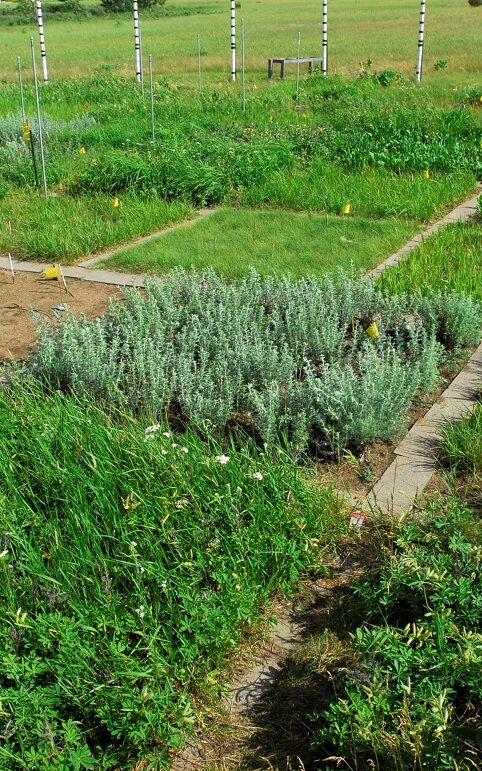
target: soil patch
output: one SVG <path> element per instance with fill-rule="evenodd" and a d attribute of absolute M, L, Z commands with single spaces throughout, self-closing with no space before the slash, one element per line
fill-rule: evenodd
<path fill-rule="evenodd" d="M 90 317 L 98 316 L 106 312 L 110 298 L 119 297 L 119 292 L 115 286 L 69 279 L 67 284 L 71 294 L 66 292 L 62 284 L 56 281 L 46 281 L 41 279 L 39 274 L 31 273 L 16 273 L 14 283 L 9 272 L 0 270 L 0 359 L 23 359 L 27 357 L 29 348 L 34 344 L 36 335 L 36 324 L 30 311 L 35 310 L 54 320 L 66 313 L 52 310 L 54 305 L 63 304 L 75 315 L 83 313 Z"/>

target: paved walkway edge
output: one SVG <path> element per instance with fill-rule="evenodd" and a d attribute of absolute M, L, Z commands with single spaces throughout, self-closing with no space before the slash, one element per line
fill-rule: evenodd
<path fill-rule="evenodd" d="M 200 216 L 174 224 L 170 227 L 98 255 L 74 266 L 61 267 L 65 277 L 78 279 L 117 286 L 123 286 L 144 287 L 145 274 L 129 274 L 124 272 L 92 269 L 88 267 L 108 258 L 113 254 L 135 245 L 161 237 L 172 230 L 194 225 L 202 218 L 214 213 L 217 209 L 200 210 Z M 460 221 L 466 221 L 476 214 L 478 203 L 478 198 L 482 190 L 482 186 L 478 185 L 476 194 L 458 206 L 442 218 L 429 226 L 422 232 L 415 236 L 404 246 L 366 274 L 367 277 L 377 278 L 383 271 L 395 265 L 428 237 L 445 225 Z M 31 262 L 19 260 L 12 260 L 13 271 L 40 273 L 48 263 Z M 8 257 L 0 257 L 0 269 L 10 270 L 10 263 Z"/>
<path fill-rule="evenodd" d="M 409 510 L 428 484 L 437 466 L 437 455 L 441 436 L 440 429 L 445 420 L 450 419 L 455 420 L 474 409 L 482 390 L 482 344 L 480 344 L 465 366 L 425 415 L 418 419 L 395 450 L 397 456 L 361 504 L 362 510 L 373 510 L 400 516 Z"/>

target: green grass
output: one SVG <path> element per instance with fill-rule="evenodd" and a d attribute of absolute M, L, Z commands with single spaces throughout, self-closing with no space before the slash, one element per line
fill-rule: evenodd
<path fill-rule="evenodd" d="M 378 0 L 359 0 L 351 3 L 333 3 L 329 10 L 330 70 L 352 75 L 360 69 L 360 62 L 372 58 L 374 69 L 398 69 L 411 78 L 414 74 L 417 42 L 418 4 L 408 0 L 402 0 L 395 5 Z M 208 0 L 216 14 L 171 18 L 151 18 L 148 13 L 142 14 L 144 52 L 154 52 L 155 71 L 175 78 L 193 87 L 197 79 L 196 34 L 201 36 L 204 55 L 204 76 L 206 82 L 217 83 L 229 80 L 229 6 L 221 0 Z M 124 16 L 50 23 L 46 22 L 46 39 L 52 78 L 83 75 L 87 72 L 113 72 L 134 75 L 132 21 Z M 320 53 L 321 11 L 319 0 L 308 0 L 294 10 L 292 0 L 243 0 L 242 7 L 238 9 L 238 18 L 245 17 L 247 33 L 247 64 L 249 84 L 266 80 L 267 57 L 295 55 L 297 34 L 301 31 L 302 53 L 316 55 Z M 427 13 L 427 29 L 423 79 L 436 89 L 480 82 L 480 59 L 479 9 L 469 7 L 467 0 L 433 0 Z M 27 63 L 29 54 L 28 36 L 38 34 L 33 21 L 28 27 L 0 25 L 0 71 L 9 79 L 15 79 L 16 54 L 21 55 Z M 168 0 L 167 6 L 198 7 L 201 0 Z M 440 58 L 449 60 L 447 69 L 436 71 L 433 65 Z M 294 67 L 289 76 L 294 79 Z"/>
<path fill-rule="evenodd" d="M 482 255 L 482 225 L 476 221 L 472 223 L 458 223 L 447 225 L 415 250 L 395 267 L 385 272 L 379 280 L 379 287 L 390 293 L 410 292 L 418 288 L 425 292 L 435 290 L 463 292 L 482 302 L 482 284 L 481 277 Z"/>
<path fill-rule="evenodd" d="M 407 174 L 396 174 L 379 169 L 351 170 L 318 161 L 313 162 L 306 171 L 295 169 L 291 171 L 280 171 L 261 184 L 248 187 L 240 196 L 241 203 L 248 206 L 278 206 L 300 211 L 320 211 L 339 212 L 344 203 L 350 202 L 352 212 L 355 216 L 368 217 L 404 217 L 414 220 L 428 221 L 445 212 L 448 206 L 464 197 L 475 188 L 476 178 L 471 172 L 456 172 L 434 175 L 428 180 L 423 178 L 422 172 Z"/>
<path fill-rule="evenodd" d="M 7 394 L 0 389 L 0 589 L 3 597 L 0 624 L 0 656 L 2 661 L 1 768 L 43 771 L 108 768 L 131 770 L 141 761 L 149 759 L 155 769 L 168 768 L 171 748 L 180 746 L 196 718 L 192 694 L 215 695 L 227 654 L 247 629 L 256 625 L 270 596 L 277 590 L 289 590 L 302 570 L 320 558 L 320 551 L 334 542 L 347 522 L 335 495 L 303 480 L 290 457 L 279 451 L 260 451 L 244 442 L 239 449 L 202 442 L 192 433 L 165 436 L 166 423 L 145 431 L 146 425 L 118 414 L 112 419 L 85 399 L 45 394 L 29 386 L 16 384 Z"/>
<path fill-rule="evenodd" d="M 443 425 L 442 430 L 443 441 L 442 448 L 442 458 L 452 471 L 458 474 L 466 472 L 482 479 L 482 405 L 478 404 L 470 415 L 465 416 L 457 422 L 448 422 Z"/>
<path fill-rule="evenodd" d="M 0 250 L 10 251 L 17 257 L 49 261 L 60 260 L 64 263 L 71 263 L 78 259 L 137 236 L 141 236 L 190 216 L 193 210 L 189 205 L 181 202 L 166 202 L 154 196 L 141 198 L 130 194 L 121 197 L 118 210 L 113 207 L 111 198 L 105 195 L 82 196 L 74 198 L 68 196 L 50 197 L 47 201 L 39 194 L 18 193 L 3 200 L 0 215 Z"/>
<path fill-rule="evenodd" d="M 115 254 L 102 264 L 107 267 L 135 272 L 162 273 L 176 266 L 201 270 L 209 266 L 228 278 L 243 276 L 253 267 L 261 274 L 278 273 L 298 277 L 308 274 L 320 275 L 337 267 L 349 269 L 353 265 L 356 269 L 367 270 L 409 238 L 417 226 L 412 222 L 393 219 L 372 221 L 368 220 L 294 213 L 282 210 L 264 211 L 225 208 L 217 211 L 201 221 L 167 234 L 141 245 L 132 247 Z"/>

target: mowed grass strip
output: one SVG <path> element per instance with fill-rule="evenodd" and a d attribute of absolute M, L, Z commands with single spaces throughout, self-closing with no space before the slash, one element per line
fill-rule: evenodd
<path fill-rule="evenodd" d="M 209 266 L 228 278 L 245 276 L 251 267 L 261 274 L 278 273 L 298 277 L 308 274 L 320 275 L 339 267 L 346 268 L 369 269 L 410 237 L 418 225 L 412 221 L 352 219 L 325 215 L 299 214 L 282 210 L 251 210 L 224 208 L 214 212 L 211 216 L 188 227 L 169 232 L 143 244 L 120 251 L 104 262 L 104 266 L 133 272 L 162 273 L 176 266 L 201 270 Z"/>
<path fill-rule="evenodd" d="M 482 301 L 482 224 L 473 222 L 471 223 L 455 223 L 446 226 L 411 253 L 409 257 L 401 262 L 394 268 L 387 270 L 380 279 L 379 285 L 382 290 L 394 293 L 410 292 L 415 289 L 420 289 L 425 292 L 436 290 L 441 290 L 462 292 Z"/>
<path fill-rule="evenodd" d="M 189 204 L 182 202 L 167 202 L 154 196 L 140 198 L 129 193 L 119 198 L 119 207 L 114 207 L 112 198 L 106 195 L 83 196 L 75 198 L 67 196 L 51 197 L 46 200 L 38 194 L 18 193 L 3 199 L 0 217 L 0 251 L 10 251 L 18 258 L 41 260 L 60 260 L 66 263 L 72 263 L 82 257 L 94 254 L 113 245 L 143 235 L 185 219 L 192 215 L 193 209 Z"/>
<path fill-rule="evenodd" d="M 347 169 L 335 164 L 327 164 L 321 159 L 315 160 L 308 169 L 296 168 L 274 174 L 265 182 L 247 187 L 239 198 L 245 206 L 278 206 L 301 211 L 324 211 L 339 213 L 344 203 L 350 203 L 352 214 L 364 217 L 383 217 L 394 216 L 427 221 L 441 215 L 455 201 L 461 200 L 476 187 L 476 178 L 471 171 L 459 171 L 441 174 L 434 174 L 426 180 L 421 172 L 398 174 L 378 168 L 369 168 L 369 160 L 367 156 L 367 168 L 360 170 Z"/>

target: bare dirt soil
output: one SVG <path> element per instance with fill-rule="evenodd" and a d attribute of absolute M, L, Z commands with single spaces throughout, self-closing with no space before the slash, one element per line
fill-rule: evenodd
<path fill-rule="evenodd" d="M 35 344 L 36 326 L 31 311 L 35 310 L 54 320 L 66 313 L 52 310 L 53 306 L 60 304 L 66 305 L 76 316 L 84 312 L 89 318 L 101 315 L 107 310 L 109 298 L 119 297 L 119 292 L 115 286 L 70 279 L 66 280 L 70 293 L 66 292 L 62 284 L 56 280 L 46 281 L 41 279 L 40 274 L 32 273 L 16 273 L 14 283 L 10 272 L 0 270 L 0 360 L 14 358 L 20 360 L 27 358 L 29 348 Z"/>

